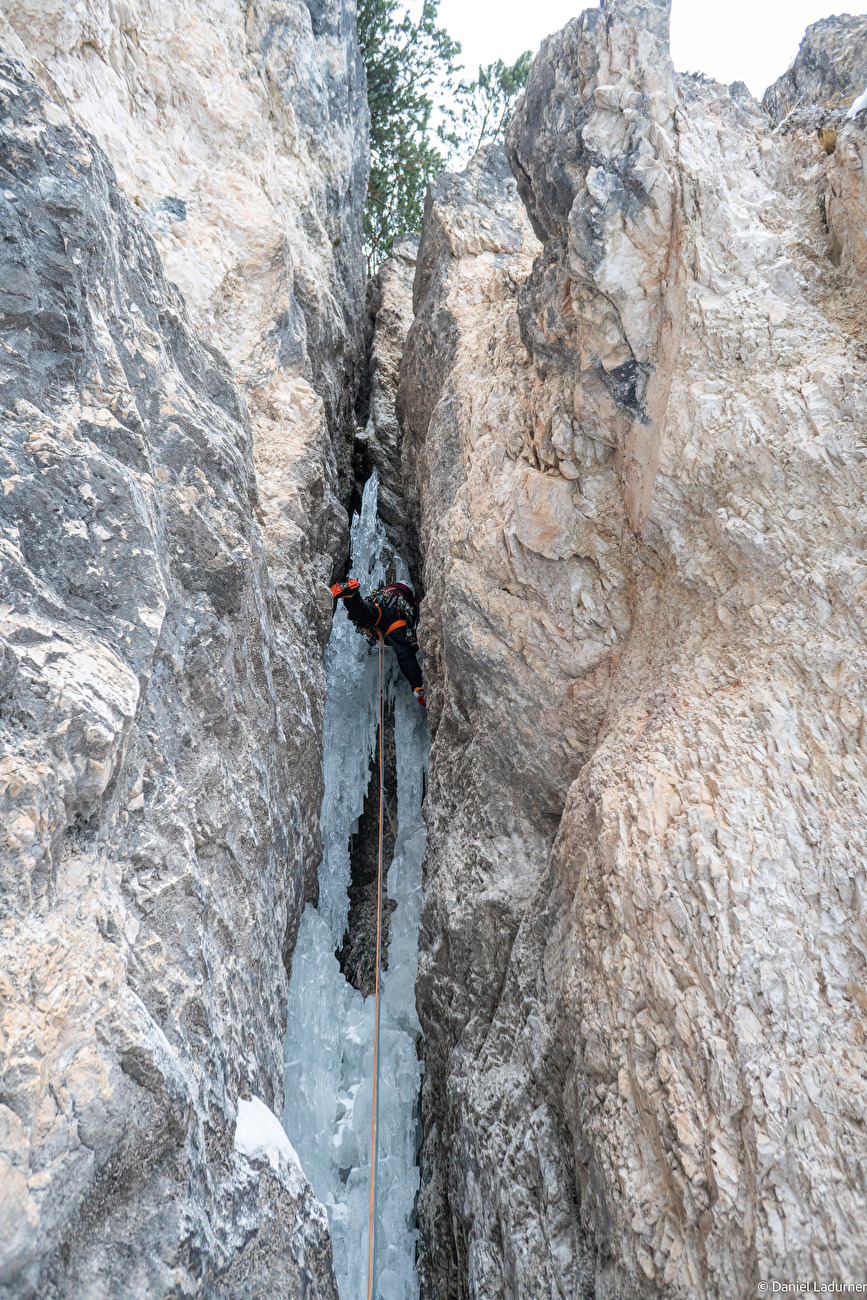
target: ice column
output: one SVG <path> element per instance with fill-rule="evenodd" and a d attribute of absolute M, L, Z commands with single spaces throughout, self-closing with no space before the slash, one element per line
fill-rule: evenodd
<path fill-rule="evenodd" d="M 318 908 L 305 908 L 294 953 L 285 1048 L 285 1127 L 315 1191 L 328 1210 L 340 1300 L 366 1300 L 374 1005 L 344 979 L 335 956 L 346 928 L 350 877 L 349 841 L 363 809 L 378 721 L 378 658 L 354 630 L 340 606 L 325 653 L 327 692 L 324 725 L 323 857 Z M 398 827 L 393 861 L 388 873 L 387 895 L 397 903 L 390 922 L 389 969 L 381 976 L 377 1268 L 374 1294 L 377 1300 L 417 1300 L 414 1211 L 419 1181 L 416 1146 L 420 1067 L 415 1046 L 420 1027 L 415 1006 L 422 860 L 426 836 L 421 807 L 429 741 L 426 718 L 396 666 L 392 650 L 383 653 L 383 689 L 394 703 L 398 802 Z M 361 513 L 352 521 L 352 574 L 366 591 L 384 582 L 388 545 L 377 515 L 377 478 L 375 473 L 365 487 Z M 398 561 L 399 578 L 406 568 Z"/>

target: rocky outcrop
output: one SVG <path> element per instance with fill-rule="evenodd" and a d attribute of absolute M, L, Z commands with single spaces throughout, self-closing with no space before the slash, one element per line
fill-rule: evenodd
<path fill-rule="evenodd" d="M 150 5 L 51 9 L 10 2 L 4 27 L 3 107 L 3 448 L 0 728 L 3 813 L 0 1025 L 0 1293 L 4 1296 L 335 1295 L 326 1218 L 296 1169 L 233 1143 L 238 1100 L 255 1095 L 281 1114 L 288 963 L 302 906 L 315 888 L 321 793 L 322 642 L 331 612 L 316 596 L 346 538 L 337 474 L 361 351 L 360 207 L 366 167 L 365 112 L 351 7 Z"/>
<path fill-rule="evenodd" d="M 867 85 L 867 16 L 843 14 L 822 19 L 808 27 L 795 60 L 783 75 L 766 90 L 761 103 L 775 123 L 779 123 L 793 110 L 803 108 L 839 109 L 848 107 Z"/>
<path fill-rule="evenodd" d="M 497 1042 L 499 1085 L 478 1073 L 478 1057 L 499 1034 L 498 1006 L 522 919 L 541 882 L 566 795 L 596 737 L 619 642 L 630 626 L 621 538 L 628 554 L 628 527 L 620 517 L 595 522 L 590 502 L 620 501 L 611 446 L 588 437 L 578 453 L 559 389 L 539 380 L 521 339 L 517 297 L 539 249 L 501 148 L 490 145 L 461 176 L 442 176 L 430 189 L 415 286 L 417 313 L 408 341 L 400 394 L 407 476 L 415 483 L 426 579 L 421 642 L 436 735 L 427 803 L 428 845 L 418 998 L 425 1036 L 423 1189 L 419 1208 L 426 1246 L 422 1279 L 428 1296 L 501 1295 L 568 1293 L 582 1258 L 563 1125 L 539 1091 L 533 1060 L 504 1058 Z M 556 1210 L 548 1223 L 525 1193 L 539 1185 Z"/>
<path fill-rule="evenodd" d="M 673 361 L 679 346 L 685 308 L 682 255 L 683 227 L 676 156 L 674 72 L 667 50 L 668 7 L 654 0 L 635 0 L 586 14 L 547 42 L 528 79 L 524 111 L 514 117 L 508 132 L 509 156 L 536 233 L 546 249 L 522 295 L 523 337 L 541 374 L 565 361 L 581 393 L 573 395 L 583 431 L 614 444 L 621 467 L 626 507 L 632 527 L 641 532 L 648 514 L 670 386 Z"/>
<path fill-rule="evenodd" d="M 395 241 L 390 254 L 368 285 L 368 317 L 370 324 L 370 347 L 362 414 L 365 427 L 356 434 L 355 450 L 358 479 L 365 481 L 375 468 L 379 476 L 379 513 L 390 541 L 398 552 L 418 568 L 415 533 L 407 518 L 406 493 L 402 473 L 402 428 L 396 412 L 399 373 L 407 334 L 413 320 L 412 292 L 418 246 L 417 237 L 405 236 Z"/>
<path fill-rule="evenodd" d="M 819 183 L 822 189 L 821 204 L 830 239 L 832 260 L 846 272 L 860 278 L 867 270 L 867 183 L 864 178 L 867 161 L 867 111 L 861 111 L 851 120 L 843 122 L 836 136 L 832 162 L 820 172 Z"/>
<path fill-rule="evenodd" d="M 542 250 L 529 230 L 501 155 L 489 151 L 429 191 L 400 396 L 405 454 L 426 561 L 421 638 L 437 735 L 432 749 L 419 1005 L 426 1036 L 423 1175 L 424 1285 L 427 1297 L 748 1297 L 760 1280 L 860 1280 L 867 1222 L 863 945 L 864 635 L 859 596 L 867 566 L 857 522 L 864 509 L 860 415 L 867 389 L 856 259 L 835 256 L 820 203 L 840 162 L 812 133 L 773 134 L 756 102 L 704 79 L 673 76 L 664 0 L 605 0 L 544 44 L 508 135 L 509 156 Z M 859 238 L 843 203 L 833 218 L 836 244 Z"/>
<path fill-rule="evenodd" d="M 45 67 L 75 120 L 94 134 L 112 162 L 122 186 L 156 241 L 168 278 L 180 287 L 194 328 L 229 359 L 247 396 L 255 436 L 270 440 L 274 408 L 282 420 L 295 404 L 310 404 L 310 385 L 322 400 L 337 452 L 344 496 L 348 494 L 355 389 L 360 379 L 364 296 L 360 217 L 367 184 L 367 110 L 364 75 L 355 32 L 354 5 L 341 0 L 258 0 L 242 6 L 219 0 L 134 0 L 119 7 L 94 2 L 45 8 L 38 0 L 3 0 L 2 10 L 31 55 Z"/>

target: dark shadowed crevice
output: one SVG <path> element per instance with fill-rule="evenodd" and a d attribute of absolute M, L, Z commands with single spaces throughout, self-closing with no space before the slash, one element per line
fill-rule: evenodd
<path fill-rule="evenodd" d="M 376 924 L 379 795 L 379 761 L 376 752 L 371 760 L 369 781 L 363 812 L 350 842 L 351 881 L 348 891 L 350 906 L 346 930 L 341 948 L 336 953 L 341 970 L 348 982 L 365 996 L 373 994 L 375 980 Z M 393 707 L 384 713 L 383 877 L 383 888 L 393 858 L 397 820 L 397 778 Z M 382 911 L 382 968 L 388 970 L 388 949 L 390 916 L 397 904 L 385 897 Z"/>

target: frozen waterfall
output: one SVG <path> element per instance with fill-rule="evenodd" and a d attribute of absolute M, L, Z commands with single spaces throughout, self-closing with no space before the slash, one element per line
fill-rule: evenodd
<path fill-rule="evenodd" d="M 324 725 L 323 861 L 319 873 L 319 908 L 308 905 L 302 919 L 293 961 L 285 1051 L 285 1128 L 318 1197 L 327 1208 L 332 1234 L 335 1270 L 342 1300 L 366 1300 L 374 1003 L 346 982 L 335 954 L 342 941 L 349 913 L 350 840 L 363 810 L 378 726 L 378 659 L 338 607 L 326 652 L 327 694 Z M 387 970 L 381 976 L 375 1300 L 413 1300 L 417 1297 L 415 1203 L 419 1182 L 417 1162 L 417 1113 L 421 1071 L 417 1053 L 418 1020 L 415 1005 L 422 860 L 426 835 L 421 808 L 428 748 L 427 720 L 396 665 L 392 650 L 383 652 L 383 690 L 394 709 L 398 814 L 395 848 L 384 893 L 397 904 L 391 916 Z M 385 581 L 385 565 L 391 553 L 377 515 L 377 479 L 375 473 L 365 487 L 361 513 L 352 521 L 352 575 L 367 592 Z M 407 580 L 405 566 L 397 557 L 398 579 Z"/>

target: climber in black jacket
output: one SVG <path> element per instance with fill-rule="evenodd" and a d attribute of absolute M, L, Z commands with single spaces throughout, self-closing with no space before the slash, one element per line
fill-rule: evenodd
<path fill-rule="evenodd" d="M 347 615 L 356 628 L 374 641 L 381 635 L 384 641 L 394 649 L 400 669 L 408 681 L 419 703 L 426 708 L 423 690 L 423 677 L 416 653 L 418 646 L 415 634 L 417 611 L 415 598 L 410 588 L 403 583 L 395 582 L 371 593 L 366 599 L 361 596 L 358 580 L 351 578 L 348 582 L 334 584 L 330 589 L 333 596 L 344 601 Z"/>

